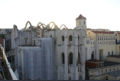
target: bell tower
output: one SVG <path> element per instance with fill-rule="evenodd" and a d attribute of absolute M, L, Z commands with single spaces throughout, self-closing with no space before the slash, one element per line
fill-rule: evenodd
<path fill-rule="evenodd" d="M 82 29 L 86 29 L 87 28 L 86 25 L 86 18 L 80 14 L 76 19 L 76 28 L 77 28 L 80 29 L 78 28 Z"/>

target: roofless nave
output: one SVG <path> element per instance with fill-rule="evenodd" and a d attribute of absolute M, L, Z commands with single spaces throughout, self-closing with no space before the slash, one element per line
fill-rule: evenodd
<path fill-rule="evenodd" d="M 24 80 L 28 79 L 32 80 L 36 80 L 40 79 L 45 80 L 85 80 L 85 64 L 86 60 L 93 59 L 101 60 L 105 60 L 107 55 L 112 55 L 110 54 L 116 55 L 120 54 L 119 52 L 120 48 L 116 43 L 116 39 L 118 41 L 120 36 L 116 31 L 112 34 L 106 32 L 111 32 L 107 30 L 95 30 L 89 29 L 88 31 L 86 24 L 86 18 L 81 15 L 76 19 L 76 27 L 73 29 L 68 29 L 64 24 L 59 27 L 53 22 L 50 22 L 48 25 L 39 22 L 36 26 L 32 26 L 32 24 L 28 21 L 25 26 L 26 27 L 22 30 L 18 30 L 17 26 L 15 24 L 11 33 L 11 49 L 13 49 L 6 53 L 7 57 L 12 56 L 13 69 L 19 71 L 19 79 Z M 27 26 L 29 23 L 31 27 L 27 28 Z M 99 33 L 104 31 L 105 33 Z M 54 25 L 52 26 L 51 27 L 51 23 Z M 46 73 L 45 69 L 46 70 L 48 71 Z M 47 74 L 50 73 L 50 75 Z M 61 27 L 63 26 L 64 28 Z M 99 32 L 96 31 L 101 31 Z M 106 39 L 103 38 L 105 37 Z"/>

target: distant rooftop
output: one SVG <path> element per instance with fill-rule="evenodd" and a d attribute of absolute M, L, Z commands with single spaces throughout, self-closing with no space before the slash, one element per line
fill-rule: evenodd
<path fill-rule="evenodd" d="M 90 59 L 88 60 L 86 61 L 89 62 L 87 61 L 91 62 L 104 62 L 96 59 Z"/>
<path fill-rule="evenodd" d="M 117 71 L 106 73 L 107 74 L 111 76 L 116 77 L 120 76 L 120 70 L 118 71 Z"/>
<path fill-rule="evenodd" d="M 76 19 L 76 20 L 81 19 L 87 19 L 80 14 Z"/>
<path fill-rule="evenodd" d="M 120 55 L 110 55 L 106 57 L 111 57 L 120 58 Z"/>
<path fill-rule="evenodd" d="M 110 34 L 114 34 L 114 32 L 110 32 L 98 31 L 91 31 L 95 33 L 99 33 Z"/>
<path fill-rule="evenodd" d="M 104 67 L 108 66 L 119 65 L 120 63 L 118 62 L 114 62 L 108 61 L 104 61 Z"/>

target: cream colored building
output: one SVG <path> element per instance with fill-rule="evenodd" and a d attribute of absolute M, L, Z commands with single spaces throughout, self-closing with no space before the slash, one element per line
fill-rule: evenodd
<path fill-rule="evenodd" d="M 119 80 L 120 78 L 119 79 L 120 75 L 119 73 L 120 71 L 120 63 L 115 62 L 105 61 L 104 64 L 104 66 L 99 68 L 88 68 L 87 66 L 86 71 L 87 76 L 85 77 L 88 77 L 89 80 L 108 80 L 106 79 L 111 80 Z M 117 74 L 114 74 L 115 73 Z"/>
<path fill-rule="evenodd" d="M 105 60 L 106 58 L 106 56 L 111 55 L 116 55 L 120 54 L 120 50 L 119 52 L 120 49 L 120 47 L 117 43 L 116 45 L 116 39 L 119 39 L 120 37 L 120 36 L 117 32 L 113 32 L 107 31 L 109 32 L 105 31 L 98 31 L 88 30 L 87 32 L 87 36 L 90 36 L 91 38 L 91 40 L 97 41 L 97 42 L 99 49 L 99 60 Z"/>
<path fill-rule="evenodd" d="M 106 61 L 119 62 L 120 64 L 120 55 L 111 55 L 106 57 Z"/>

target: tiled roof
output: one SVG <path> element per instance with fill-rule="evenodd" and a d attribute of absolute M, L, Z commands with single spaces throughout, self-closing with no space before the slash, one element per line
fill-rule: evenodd
<path fill-rule="evenodd" d="M 111 57 L 120 58 L 120 55 L 110 55 L 106 57 Z"/>
<path fill-rule="evenodd" d="M 102 62 L 102 61 L 95 59 L 91 59 L 86 61 L 93 62 Z"/>
<path fill-rule="evenodd" d="M 80 14 L 76 19 L 76 20 L 81 19 L 87 19 Z"/>
<path fill-rule="evenodd" d="M 98 33 L 109 34 L 114 34 L 114 32 L 110 32 L 98 31 L 93 31 L 91 32 Z"/>

